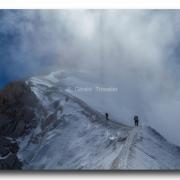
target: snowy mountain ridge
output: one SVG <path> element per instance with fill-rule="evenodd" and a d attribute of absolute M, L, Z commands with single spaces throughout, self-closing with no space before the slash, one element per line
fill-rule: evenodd
<path fill-rule="evenodd" d="M 38 98 L 46 111 L 45 115 L 42 116 L 38 126 L 32 133 L 25 137 L 19 139 L 20 145 L 20 149 L 18 155 L 24 163 L 23 169 L 53 169 L 60 170 L 65 169 L 72 170 L 76 169 L 97 170 L 144 170 L 142 169 L 149 170 L 154 169 L 158 170 L 165 169 L 180 169 L 180 148 L 169 143 L 157 132 L 153 129 L 149 127 L 133 127 L 122 124 L 114 120 L 107 121 L 102 113 L 94 109 L 85 102 L 78 97 L 73 95 L 69 89 L 73 87 L 69 77 L 64 73 L 58 71 L 47 76 L 32 78 L 26 82 L 31 86 L 32 90 Z"/>

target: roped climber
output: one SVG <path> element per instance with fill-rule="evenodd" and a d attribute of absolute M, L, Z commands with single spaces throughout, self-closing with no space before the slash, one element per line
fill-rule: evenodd
<path fill-rule="evenodd" d="M 137 115 L 136 116 L 135 114 L 134 119 L 135 126 L 138 126 L 139 124 L 139 119 Z"/>
<path fill-rule="evenodd" d="M 107 113 L 105 113 L 106 120 L 109 120 L 109 114 Z"/>

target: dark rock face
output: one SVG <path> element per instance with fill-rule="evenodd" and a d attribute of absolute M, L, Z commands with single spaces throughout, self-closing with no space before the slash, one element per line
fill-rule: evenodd
<path fill-rule="evenodd" d="M 6 138 L 6 137 L 1 136 L 0 139 L 0 153 L 1 157 L 3 157 L 7 155 L 7 154 L 11 152 L 12 153 L 17 153 L 19 148 L 18 145 L 15 140 L 11 140 Z"/>
<path fill-rule="evenodd" d="M 0 146 L 0 153 L 1 157 L 4 157 L 9 154 L 9 150 L 8 149 L 3 147 L 4 146 Z"/>
<path fill-rule="evenodd" d="M 17 157 L 16 153 L 17 153 L 19 148 L 17 143 L 14 141 L 10 140 L 5 137 L 0 137 L 0 155 L 2 159 L 0 159 L 0 169 L 4 170 L 15 169 L 21 169 L 22 165 L 22 164 L 18 158 Z"/>
<path fill-rule="evenodd" d="M 0 169 L 3 170 L 14 170 L 21 169 L 22 165 L 22 164 L 17 157 L 16 154 L 12 154 L 10 155 L 5 159 L 1 159 L 0 162 Z"/>
<path fill-rule="evenodd" d="M 29 86 L 24 83 L 26 82 L 17 81 L 19 82 L 14 82 L 8 85 L 0 94 L 0 135 L 8 136 L 13 137 L 18 137 L 24 134 L 26 130 L 26 129 L 31 127 L 31 120 L 35 117 L 35 113 L 34 108 L 38 105 L 38 101 L 36 97 L 32 92 Z"/>
<path fill-rule="evenodd" d="M 20 161 L 17 157 L 18 148 L 18 144 L 14 141 L 11 141 L 4 137 L 15 138 L 20 137 L 26 134 L 33 128 L 37 126 L 35 109 L 39 108 L 40 106 L 38 100 L 35 95 L 31 90 L 31 89 L 25 82 L 21 81 L 18 81 L 11 83 L 4 88 L 0 93 L 0 157 L 3 159 L 0 159 L 0 169 L 19 169 L 22 167 L 22 163 Z"/>

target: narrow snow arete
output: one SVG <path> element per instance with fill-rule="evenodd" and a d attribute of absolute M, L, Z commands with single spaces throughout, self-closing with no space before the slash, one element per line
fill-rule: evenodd
<path fill-rule="evenodd" d="M 96 86 L 96 82 L 91 77 L 91 82 L 87 74 L 70 72 L 63 71 L 54 72 L 46 76 L 33 77 L 23 82 L 15 82 L 9 85 L 2 91 L 1 100 L 1 104 L 7 107 L 1 113 L 0 125 L 1 133 L 1 142 L 6 143 L 6 151 L 1 149 L 0 165 L 1 169 L 47 170 L 170 170 L 168 169 L 176 170 L 180 169 L 180 148 L 170 143 L 151 127 L 143 126 L 134 127 L 124 124 L 123 121 L 110 117 L 108 121 L 103 114 L 109 107 L 105 105 L 102 107 L 101 101 L 97 101 L 98 92 L 95 93 L 89 90 L 88 94 L 84 92 L 75 91 L 75 87 L 89 87 Z M 10 119 L 4 124 L 2 123 L 3 118 Z"/>

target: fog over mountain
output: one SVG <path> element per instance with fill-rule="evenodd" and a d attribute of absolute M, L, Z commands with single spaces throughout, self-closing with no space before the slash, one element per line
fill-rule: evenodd
<path fill-rule="evenodd" d="M 180 88 L 179 79 L 180 75 L 179 68 L 180 47 L 179 43 L 180 25 L 179 21 L 180 17 L 180 11 L 176 10 L 0 10 L 0 86 L 2 87 L 10 81 L 48 73 L 53 71 L 57 71 L 62 69 L 86 71 L 93 74 L 100 85 L 117 87 L 119 92 L 112 95 L 103 95 L 104 103 L 113 104 L 113 108 L 109 107 L 111 116 L 127 124 L 131 124 L 132 118 L 134 114 L 138 114 L 143 125 L 150 125 L 164 135 L 167 139 L 176 144 L 180 145 L 179 133 L 180 121 Z"/>

